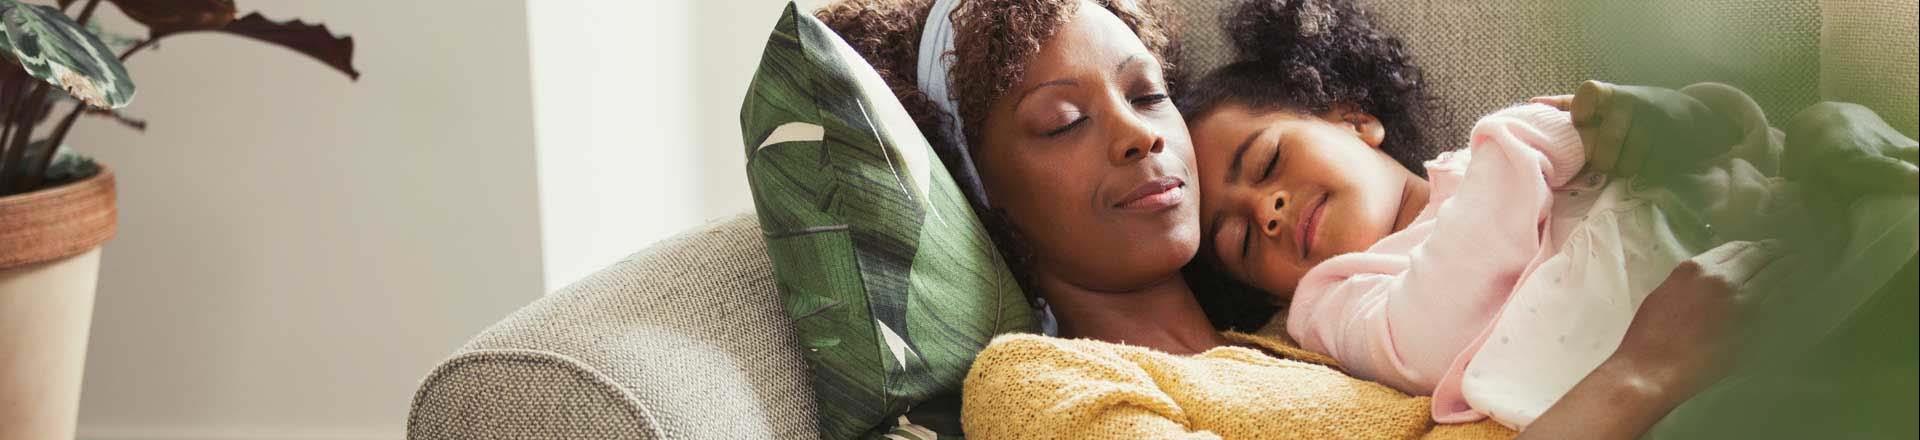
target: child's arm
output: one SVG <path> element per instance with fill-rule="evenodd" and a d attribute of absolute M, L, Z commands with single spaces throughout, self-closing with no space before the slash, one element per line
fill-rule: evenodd
<path fill-rule="evenodd" d="M 1454 160 L 1438 160 L 1428 169 L 1437 187 L 1457 181 L 1457 190 L 1436 189 L 1438 210 L 1432 222 L 1417 222 L 1413 227 L 1432 228 L 1430 237 L 1407 255 L 1360 253 L 1332 258 L 1310 272 L 1295 292 L 1287 329 L 1304 348 L 1334 356 L 1349 374 L 1383 383 L 1412 394 L 1429 394 L 1452 363 L 1496 313 L 1530 261 L 1538 254 L 1553 187 L 1566 183 L 1584 166 L 1584 151 L 1566 113 L 1541 104 L 1512 107 L 1484 118 L 1475 126 L 1465 170 Z"/>

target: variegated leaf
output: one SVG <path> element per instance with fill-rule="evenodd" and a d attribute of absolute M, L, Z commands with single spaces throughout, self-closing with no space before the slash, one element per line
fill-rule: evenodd
<path fill-rule="evenodd" d="M 9 57 L 31 76 L 63 88 L 69 94 L 92 106 L 106 108 L 119 108 L 129 103 L 134 95 L 135 87 L 125 69 L 111 49 L 80 25 L 50 6 L 27 4 L 14 0 L 0 0 L 0 56 Z"/>

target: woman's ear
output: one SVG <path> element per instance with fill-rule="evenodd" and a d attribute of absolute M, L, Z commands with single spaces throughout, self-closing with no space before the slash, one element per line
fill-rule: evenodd
<path fill-rule="evenodd" d="M 1364 111 L 1357 106 L 1345 103 L 1337 103 L 1321 116 L 1326 121 L 1341 125 L 1350 130 L 1359 138 L 1373 148 L 1380 148 L 1386 135 L 1385 128 L 1378 118 Z"/>

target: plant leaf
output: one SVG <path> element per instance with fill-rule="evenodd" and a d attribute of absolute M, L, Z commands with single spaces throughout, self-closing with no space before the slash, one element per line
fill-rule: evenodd
<path fill-rule="evenodd" d="M 237 14 L 236 8 L 232 0 L 110 0 L 130 18 L 147 26 L 150 32 L 150 38 L 157 38 L 165 35 L 182 32 L 219 29 L 234 21 Z"/>
<path fill-rule="evenodd" d="M 26 4 L 13 0 L 0 0 L 0 55 L 9 57 L 31 76 L 63 88 L 68 93 L 92 106 L 108 108 L 121 108 L 131 101 L 135 88 L 124 67 L 109 47 L 58 10 L 50 6 Z"/>
<path fill-rule="evenodd" d="M 218 30 L 279 45 L 309 56 L 330 66 L 357 80 L 360 74 L 352 65 L 354 42 L 351 36 L 336 36 L 323 25 L 305 23 L 297 19 L 284 22 L 274 22 L 255 11 L 226 25 Z"/>

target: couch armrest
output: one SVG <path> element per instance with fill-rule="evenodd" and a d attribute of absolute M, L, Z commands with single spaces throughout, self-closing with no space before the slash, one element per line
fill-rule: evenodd
<path fill-rule="evenodd" d="M 473 351 L 449 359 L 428 376 L 416 394 L 407 426 L 410 440 L 556 439 L 662 439 L 651 416 L 641 404 L 612 381 L 571 358 L 551 352 L 506 349 Z"/>
<path fill-rule="evenodd" d="M 760 229 L 752 215 L 742 215 L 694 229 L 663 241 L 556 292 L 544 296 L 483 331 L 428 377 L 417 394 L 408 430 L 413 439 L 654 439 L 818 438 L 809 368 L 800 355 L 792 326 L 780 302 Z"/>

